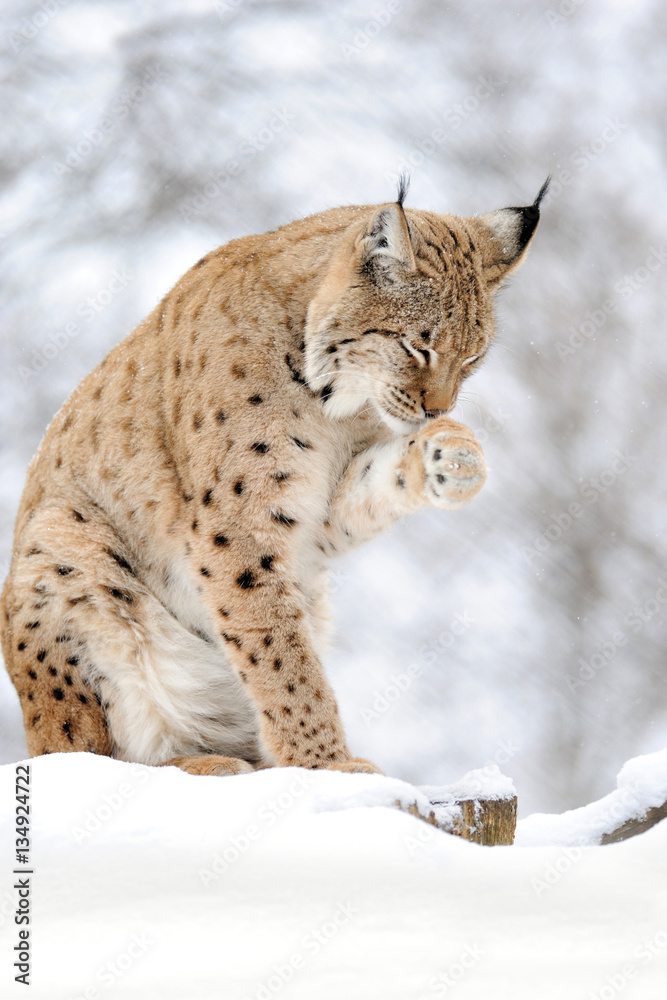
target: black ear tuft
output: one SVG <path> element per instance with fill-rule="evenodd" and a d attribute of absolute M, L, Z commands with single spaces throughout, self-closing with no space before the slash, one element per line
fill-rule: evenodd
<path fill-rule="evenodd" d="M 523 207 L 516 207 L 511 210 L 521 215 L 520 224 L 521 228 L 517 234 L 517 241 L 521 250 L 526 247 L 535 230 L 540 219 L 540 204 L 547 193 L 551 180 L 551 175 L 549 175 L 541 187 L 535 200 L 532 205 Z"/>
<path fill-rule="evenodd" d="M 410 184 L 410 178 L 409 174 L 402 172 L 399 177 L 398 184 L 397 198 L 396 200 L 399 206 L 402 208 L 408 193 Z"/>
<path fill-rule="evenodd" d="M 532 206 L 538 210 L 541 202 L 548 192 L 549 187 L 551 182 L 551 175 L 548 175 L 539 192 Z"/>
<path fill-rule="evenodd" d="M 511 271 L 520 264 L 525 257 L 525 253 L 540 220 L 540 205 L 548 190 L 551 178 L 549 175 L 540 189 L 534 202 L 530 206 L 511 207 L 487 213 L 472 220 L 473 226 L 483 226 L 482 232 L 491 238 L 482 244 L 483 261 L 489 286 L 498 287 Z"/>

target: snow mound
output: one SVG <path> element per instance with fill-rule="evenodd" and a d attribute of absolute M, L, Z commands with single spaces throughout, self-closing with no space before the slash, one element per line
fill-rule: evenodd
<path fill-rule="evenodd" d="M 285 768 L 221 778 L 188 775 L 174 768 L 153 768 L 74 752 L 30 760 L 30 868 L 14 861 L 16 765 L 0 767 L 0 837 L 7 848 L 0 872 L 0 933 L 4 957 L 2 999 L 27 995 L 23 986 L 12 981 L 12 948 L 20 946 L 14 916 L 19 901 L 15 869 L 30 870 L 31 1000 L 266 1000 L 341 1000 L 425 1000 L 455 993 L 464 1000 L 484 1000 L 501 992 L 515 1000 L 563 1000 L 576 982 L 579 996 L 608 996 L 610 986 L 641 975 L 642 998 L 663 996 L 667 939 L 667 823 L 619 845 L 587 848 L 535 847 L 520 849 L 483 847 L 449 835 L 396 807 L 397 802 L 426 809 L 432 792 L 390 778 Z M 647 766 L 633 761 L 623 774 L 644 805 L 660 796 L 659 764 L 649 757 Z M 497 776 L 484 774 L 485 791 L 509 789 Z M 470 792 L 471 778 L 460 783 Z"/>
<path fill-rule="evenodd" d="M 518 823 L 515 843 L 520 846 L 537 846 L 558 844 L 565 846 L 586 846 L 600 844 L 602 837 L 611 833 L 630 820 L 644 818 L 650 809 L 663 805 L 667 800 L 667 750 L 630 759 L 618 773 L 616 790 L 594 803 L 560 814 L 533 814 Z"/>

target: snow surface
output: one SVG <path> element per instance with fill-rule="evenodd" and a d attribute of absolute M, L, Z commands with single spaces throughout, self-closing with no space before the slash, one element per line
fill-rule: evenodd
<path fill-rule="evenodd" d="M 667 822 L 625 843 L 601 847 L 480 847 L 444 833 L 389 805 L 424 793 L 393 779 L 288 768 L 224 778 L 191 776 L 173 768 L 152 768 L 84 754 L 58 754 L 30 760 L 32 807 L 32 983 L 28 991 L 12 983 L 8 972 L 17 933 L 13 920 L 17 892 L 12 888 L 14 764 L 0 767 L 3 859 L 0 886 L 0 978 L 2 997 L 29 996 L 34 1000 L 263 1000 L 423 1000 L 440 997 L 528 1000 L 610 1000 L 629 983 L 627 997 L 654 1000 L 663 997 L 667 963 Z M 633 761 L 623 774 L 653 796 L 666 774 L 652 757 Z"/>

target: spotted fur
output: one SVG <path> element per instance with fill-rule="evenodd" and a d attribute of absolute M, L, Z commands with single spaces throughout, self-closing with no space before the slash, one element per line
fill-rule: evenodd
<path fill-rule="evenodd" d="M 235 773 L 265 764 L 371 770 L 375 767 L 350 755 L 333 693 L 317 657 L 326 633 L 325 584 L 328 560 L 386 529 L 394 520 L 427 504 L 451 509 L 469 501 L 485 482 L 484 456 L 471 431 L 447 418 L 463 381 L 482 361 L 494 335 L 493 294 L 506 276 L 520 263 L 539 218 L 539 202 L 468 219 L 403 209 L 404 189 L 397 204 L 334 209 L 261 236 L 237 240 L 205 256 L 184 276 L 147 319 L 82 382 L 54 419 L 30 468 L 16 523 L 14 555 L 2 598 L 5 661 L 22 702 L 29 752 L 88 751 L 154 764 L 171 763 L 195 773 Z"/>

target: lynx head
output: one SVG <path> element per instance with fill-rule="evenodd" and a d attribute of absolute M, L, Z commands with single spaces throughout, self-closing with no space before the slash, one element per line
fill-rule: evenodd
<path fill-rule="evenodd" d="M 521 264 L 538 223 L 540 203 L 548 188 L 548 178 L 531 206 L 500 209 L 472 219 L 404 209 L 405 185 L 401 183 L 397 202 L 368 209 L 346 231 L 308 311 L 306 330 L 306 377 L 311 389 L 320 393 L 330 417 L 348 416 L 369 405 L 375 408 L 382 420 L 397 433 L 406 433 L 426 419 L 451 411 L 463 381 L 479 367 L 495 334 L 493 296 L 506 277 Z"/>

